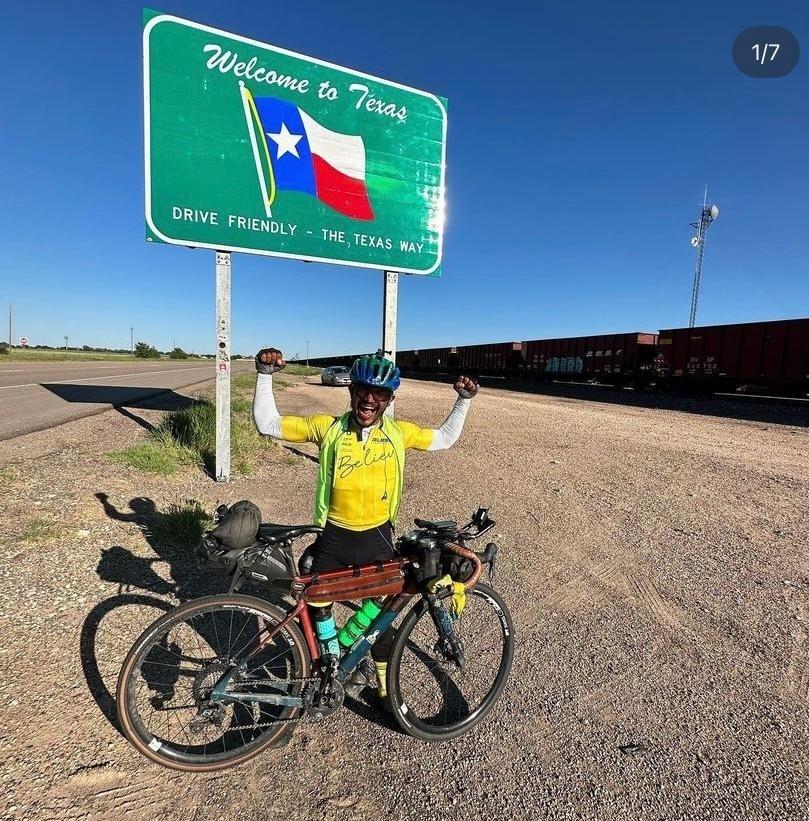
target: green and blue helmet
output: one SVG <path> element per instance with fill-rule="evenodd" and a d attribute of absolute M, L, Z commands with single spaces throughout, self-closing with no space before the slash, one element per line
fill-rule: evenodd
<path fill-rule="evenodd" d="M 354 361 L 350 373 L 351 383 L 387 389 L 394 392 L 400 385 L 400 372 L 393 362 L 385 357 L 380 349 L 375 354 L 363 356 Z"/>

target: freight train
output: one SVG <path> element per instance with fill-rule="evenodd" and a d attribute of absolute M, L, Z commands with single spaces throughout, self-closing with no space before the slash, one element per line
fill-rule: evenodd
<path fill-rule="evenodd" d="M 687 392 L 742 391 L 804 396 L 809 392 L 809 318 L 661 330 L 656 333 L 638 332 L 397 351 L 396 362 L 405 375 L 417 376 L 466 374 L 471 376 L 499 378 L 515 381 L 579 381 L 649 389 L 669 389 Z M 339 364 L 349 366 L 359 354 L 308 360 L 310 364 L 321 367 Z"/>

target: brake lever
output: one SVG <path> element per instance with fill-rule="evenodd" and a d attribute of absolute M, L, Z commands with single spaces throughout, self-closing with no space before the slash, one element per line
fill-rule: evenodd
<path fill-rule="evenodd" d="M 498 547 L 495 543 L 490 542 L 482 552 L 477 554 L 479 557 L 482 563 L 488 564 L 488 576 L 490 585 L 494 586 L 495 570 L 495 566 Z"/>

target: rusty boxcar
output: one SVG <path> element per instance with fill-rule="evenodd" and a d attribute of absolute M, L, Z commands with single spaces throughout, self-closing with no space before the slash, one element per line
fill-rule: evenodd
<path fill-rule="evenodd" d="M 654 375 L 657 335 L 653 333 L 632 332 L 628 333 L 523 341 L 522 348 L 525 375 L 530 379 L 538 381 L 567 380 L 597 381 L 612 384 L 634 384 L 641 385 L 649 382 Z"/>
<path fill-rule="evenodd" d="M 756 390 L 781 393 L 805 393 L 809 388 L 809 318 L 660 330 L 656 368 L 662 382 L 672 387 L 702 390 Z"/>

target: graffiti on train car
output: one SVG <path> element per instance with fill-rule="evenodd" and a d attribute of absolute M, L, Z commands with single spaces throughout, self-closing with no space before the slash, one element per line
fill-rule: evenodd
<path fill-rule="evenodd" d="M 583 372 L 584 364 L 581 357 L 574 357 L 554 357 L 548 360 L 544 369 L 546 373 L 574 373 L 579 374 Z"/>

